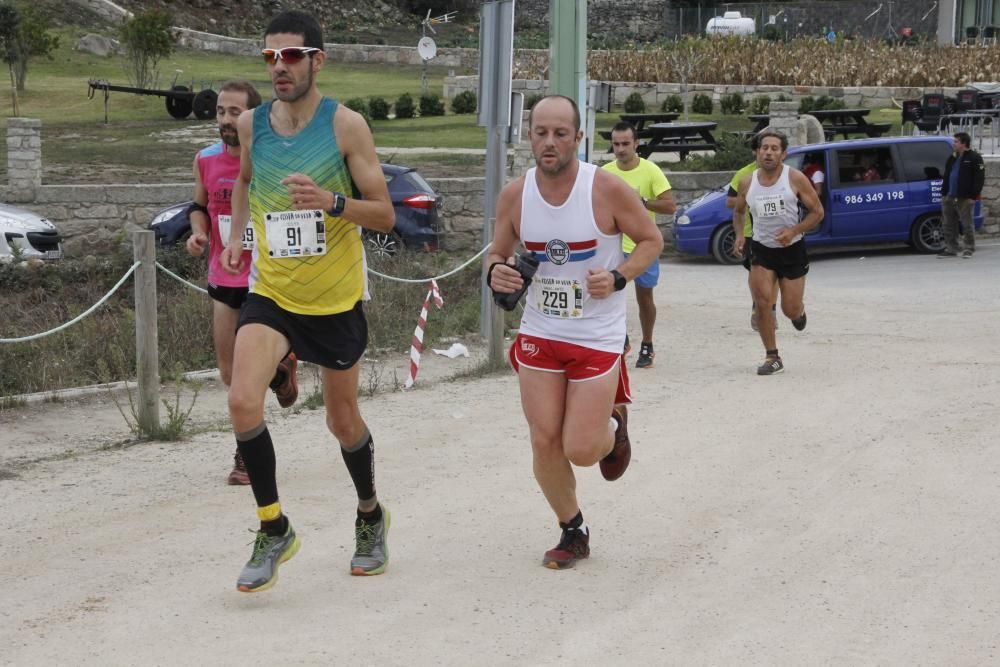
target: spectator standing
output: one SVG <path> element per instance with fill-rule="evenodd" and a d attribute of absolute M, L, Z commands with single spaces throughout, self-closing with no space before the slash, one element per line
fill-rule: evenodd
<path fill-rule="evenodd" d="M 980 197 L 984 183 L 985 171 L 983 160 L 979 153 L 971 149 L 971 138 L 968 133 L 960 132 L 953 136 L 954 153 L 946 163 L 942 191 L 942 215 L 945 248 L 937 256 L 942 258 L 957 257 L 959 253 L 958 236 L 958 224 L 962 225 L 964 248 L 961 253 L 962 258 L 970 259 L 975 251 L 975 232 L 973 216 L 975 201 Z"/>

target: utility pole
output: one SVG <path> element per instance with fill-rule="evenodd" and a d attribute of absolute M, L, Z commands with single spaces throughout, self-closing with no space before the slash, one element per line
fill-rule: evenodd
<path fill-rule="evenodd" d="M 496 216 L 497 203 L 506 172 L 507 144 L 511 122 L 511 82 L 513 59 L 514 0 L 488 0 L 481 6 L 478 125 L 487 130 L 487 143 L 483 245 L 491 243 Z M 489 342 L 489 360 L 492 367 L 501 367 L 503 363 L 503 313 L 492 301 L 492 293 L 484 278 L 481 288 L 481 333 Z"/>
<path fill-rule="evenodd" d="M 577 104 L 583 116 L 583 128 L 590 128 L 589 118 L 591 114 L 587 102 L 587 3 L 574 0 L 550 0 L 550 46 L 549 93 L 562 95 L 573 99 Z M 588 160 L 587 149 L 588 142 L 581 142 L 579 158 Z"/>

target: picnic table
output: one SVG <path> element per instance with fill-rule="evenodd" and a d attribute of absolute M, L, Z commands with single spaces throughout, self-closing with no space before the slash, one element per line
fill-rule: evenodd
<path fill-rule="evenodd" d="M 648 113 L 622 114 L 618 116 L 622 121 L 629 122 L 635 127 L 637 139 L 641 140 L 648 139 L 650 135 L 647 123 L 662 123 L 674 121 L 678 118 L 679 114 L 675 112 L 661 112 L 659 113 Z M 598 132 L 601 137 L 609 141 L 611 140 L 611 130 Z"/>
<path fill-rule="evenodd" d="M 706 121 L 698 122 L 675 122 L 655 123 L 646 128 L 650 135 L 646 142 L 640 146 L 637 152 L 641 157 L 648 158 L 653 152 L 677 152 L 683 161 L 691 151 L 717 150 L 717 143 L 712 131 L 717 128 L 718 123 Z"/>
<path fill-rule="evenodd" d="M 820 122 L 827 133 L 833 135 L 840 134 L 847 140 L 851 134 L 859 134 L 869 137 L 880 137 L 891 129 L 891 123 L 869 123 L 866 118 L 870 113 L 870 109 L 830 109 L 810 111 L 808 115 L 812 115 Z M 755 114 L 747 117 L 755 123 L 754 133 L 760 132 L 770 124 L 769 114 Z"/>

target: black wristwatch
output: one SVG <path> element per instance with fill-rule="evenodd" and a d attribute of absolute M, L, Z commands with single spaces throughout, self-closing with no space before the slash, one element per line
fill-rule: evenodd
<path fill-rule="evenodd" d="M 617 270 L 612 270 L 610 272 L 614 278 L 614 291 L 620 291 L 624 289 L 626 285 L 627 281 L 625 277 Z"/>
<path fill-rule="evenodd" d="M 346 205 L 346 197 L 339 193 L 335 192 L 333 193 L 334 200 L 334 204 L 327 212 L 330 216 L 339 217 L 343 212 Z"/>
<path fill-rule="evenodd" d="M 647 205 L 649 200 L 643 197 L 641 197 L 642 203 L 644 208 L 648 210 L 648 205 Z"/>

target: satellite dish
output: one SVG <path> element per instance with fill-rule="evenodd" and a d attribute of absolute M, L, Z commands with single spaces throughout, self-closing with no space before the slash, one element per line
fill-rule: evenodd
<path fill-rule="evenodd" d="M 417 47 L 418 52 L 422 59 L 426 61 L 434 58 L 436 54 L 436 44 L 432 38 L 425 36 L 419 40 Z"/>

